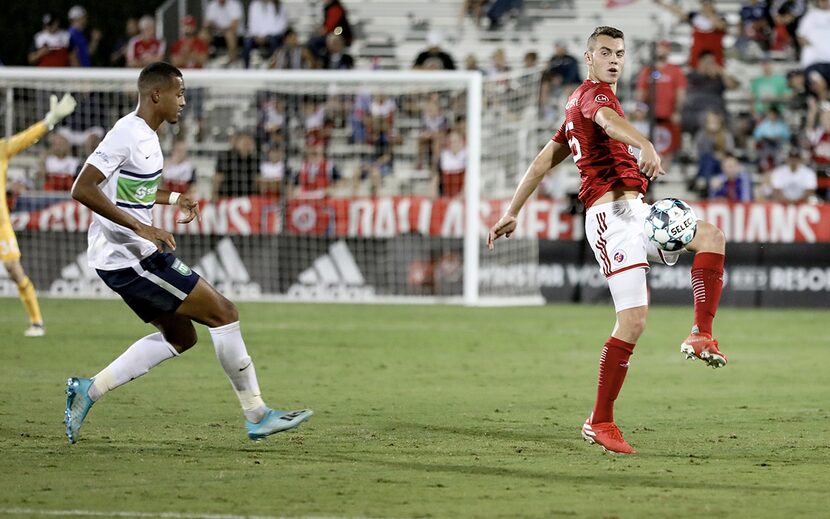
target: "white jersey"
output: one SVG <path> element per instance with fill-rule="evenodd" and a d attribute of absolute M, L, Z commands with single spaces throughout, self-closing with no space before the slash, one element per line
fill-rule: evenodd
<path fill-rule="evenodd" d="M 152 225 L 152 212 L 161 178 L 163 163 L 163 157 L 158 137 L 145 121 L 133 112 L 118 120 L 86 162 L 100 170 L 107 177 L 100 185 L 103 194 L 120 209 L 147 225 Z M 158 249 L 151 241 L 140 237 L 131 230 L 115 223 L 95 213 L 88 234 L 88 260 L 90 267 L 103 270 L 112 270 L 131 267 Z"/>

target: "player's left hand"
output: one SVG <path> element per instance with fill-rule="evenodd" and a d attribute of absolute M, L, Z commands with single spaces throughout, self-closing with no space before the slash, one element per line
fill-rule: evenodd
<path fill-rule="evenodd" d="M 183 224 L 189 223 L 196 218 L 201 219 L 199 206 L 197 202 L 185 195 L 180 195 L 177 201 L 177 207 L 182 211 L 182 217 L 176 222 Z"/>
<path fill-rule="evenodd" d="M 50 110 L 45 116 L 44 120 L 49 127 L 53 127 L 64 118 L 73 112 L 76 106 L 76 101 L 72 95 L 66 92 L 59 101 L 56 95 L 50 95 Z"/>
<path fill-rule="evenodd" d="M 503 235 L 508 239 L 514 231 L 517 225 L 517 218 L 514 216 L 506 213 L 489 231 L 487 239 L 487 245 L 489 250 L 494 250 L 494 243 L 499 237 Z"/>

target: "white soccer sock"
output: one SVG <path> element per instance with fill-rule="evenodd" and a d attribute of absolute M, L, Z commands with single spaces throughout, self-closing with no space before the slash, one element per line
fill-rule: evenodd
<path fill-rule="evenodd" d="M 107 392 L 145 374 L 151 369 L 162 362 L 179 354 L 170 343 L 166 342 L 160 332 L 156 332 L 140 339 L 134 343 L 121 355 L 94 377 L 94 381 L 89 390 L 89 395 L 92 400 L 96 401 Z"/>
<path fill-rule="evenodd" d="M 266 410 L 266 406 L 261 396 L 256 374 L 252 360 L 247 351 L 241 334 L 240 323 L 237 321 L 226 325 L 209 329 L 219 361 L 226 373 L 238 397 L 246 419 L 255 423 L 260 421 Z"/>

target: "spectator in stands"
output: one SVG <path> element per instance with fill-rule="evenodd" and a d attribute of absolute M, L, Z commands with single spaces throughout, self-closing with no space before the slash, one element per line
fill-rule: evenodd
<path fill-rule="evenodd" d="M 716 11 L 714 0 L 700 0 L 700 10 L 688 12 L 678 5 L 667 3 L 667 0 L 653 0 L 656 4 L 675 14 L 683 22 L 692 25 L 692 44 L 690 50 L 689 64 L 692 68 L 696 68 L 701 54 L 708 51 L 713 55 L 717 63 L 722 66 L 724 62 L 723 38 L 728 27 L 726 21 L 722 15 Z"/>
<path fill-rule="evenodd" d="M 669 168 L 672 154 L 680 145 L 680 133 L 681 109 L 686 99 L 687 85 L 687 77 L 680 66 L 668 62 L 671 49 L 671 43 L 667 41 L 661 41 L 656 44 L 654 67 L 650 66 L 643 68 L 638 77 L 636 85 L 636 97 L 639 102 L 649 105 L 653 102 L 652 108 L 655 121 L 658 126 L 666 129 L 671 139 L 670 145 L 660 151 L 665 168 Z"/>
<path fill-rule="evenodd" d="M 243 59 L 246 68 L 250 68 L 251 53 L 254 48 L 258 50 L 263 61 L 267 62 L 282 42 L 283 37 L 289 25 L 288 17 L 280 0 L 252 0 L 248 8 L 248 33 L 244 41 Z"/>
<path fill-rule="evenodd" d="M 67 31 L 60 29 L 60 24 L 58 19 L 53 15 L 48 13 L 43 15 L 42 21 L 43 25 L 43 29 L 35 35 L 32 48 L 28 55 L 28 61 L 31 65 L 35 65 L 43 67 L 67 67 L 72 64 L 69 51 L 70 47 L 70 37 Z"/>
<path fill-rule="evenodd" d="M 166 52 L 166 44 L 164 40 L 156 37 L 156 28 L 155 19 L 149 15 L 145 15 L 140 18 L 139 23 L 140 34 L 131 39 L 127 47 L 127 67 L 142 68 L 154 62 L 163 60 Z"/>
<path fill-rule="evenodd" d="M 285 107 L 285 103 L 281 100 L 276 100 L 264 95 L 260 100 L 257 116 L 258 120 L 257 125 L 257 142 L 260 147 L 279 147 L 284 139 Z"/>
<path fill-rule="evenodd" d="M 734 46 L 740 59 L 749 60 L 760 56 L 769 51 L 772 32 L 769 22 L 769 8 L 766 1 L 760 0 L 749 0 L 743 2 L 740 12 L 740 32 Z"/>
<path fill-rule="evenodd" d="M 440 155 L 438 176 L 435 177 L 437 186 L 436 192 L 439 196 L 446 197 L 463 197 L 464 191 L 464 180 L 467 162 L 467 154 L 466 145 L 463 136 L 454 130 L 447 134 L 446 144 Z"/>
<path fill-rule="evenodd" d="M 779 109 L 776 106 L 772 105 L 768 108 L 766 116 L 756 125 L 753 134 L 756 144 L 759 167 L 762 172 L 771 169 L 776 166 L 776 157 L 778 157 L 785 143 L 789 141 L 791 136 L 790 130 L 788 126 L 781 117 Z"/>
<path fill-rule="evenodd" d="M 48 135 L 48 147 L 42 161 L 41 170 L 44 191 L 70 191 L 80 164 L 80 159 L 72 155 L 72 151 L 69 141 L 60 134 L 53 132 Z"/>
<path fill-rule="evenodd" d="M 423 104 L 420 121 L 421 125 L 418 139 L 416 169 L 422 169 L 425 163 L 429 165 L 429 169 L 434 171 L 437 167 L 443 140 L 449 127 L 449 121 L 441 106 L 439 93 L 432 93 Z"/>
<path fill-rule="evenodd" d="M 750 86 L 753 99 L 753 112 L 758 116 L 765 114 L 770 106 L 774 106 L 781 110 L 791 95 L 791 92 L 787 84 L 787 78 L 782 74 L 774 72 L 772 61 L 767 58 L 762 62 L 762 75 L 752 78 Z"/>
<path fill-rule="evenodd" d="M 257 156 L 255 142 L 253 136 L 248 133 L 242 132 L 234 135 L 231 139 L 231 149 L 221 153 L 217 156 L 216 171 L 213 181 L 213 200 L 223 197 L 240 197 L 252 195 L 258 193 L 257 178 L 259 174 L 259 160 Z"/>
<path fill-rule="evenodd" d="M 95 133 L 89 133 L 81 144 L 81 151 L 80 158 L 83 159 L 93 154 L 102 139 L 102 135 Z M 84 164 L 83 160 L 79 162 L 75 176 L 77 177 Z"/>
<path fill-rule="evenodd" d="M 523 57 L 523 69 L 532 69 L 538 66 L 538 62 L 539 58 L 538 53 L 534 51 L 527 51 Z"/>
<path fill-rule="evenodd" d="M 267 148 L 266 157 L 260 165 L 257 183 L 259 189 L 259 193 L 272 199 L 279 200 L 282 189 L 282 182 L 285 177 L 285 165 L 284 154 L 280 146 L 276 145 Z"/>
<path fill-rule="evenodd" d="M 208 58 L 209 48 L 208 43 L 201 35 L 198 30 L 196 18 L 191 15 L 187 15 L 182 20 L 182 36 L 174 42 L 171 48 L 171 61 L 173 65 L 179 68 L 192 69 L 198 69 L 203 68 Z"/>
<path fill-rule="evenodd" d="M 554 45 L 554 53 L 548 61 L 547 67 L 543 74 L 540 89 L 540 96 L 542 107 L 547 111 L 554 111 L 558 114 L 561 109 L 559 100 L 570 95 L 573 91 L 582 81 L 579 70 L 579 66 L 576 58 L 569 54 L 566 40 L 557 40 Z"/>
<path fill-rule="evenodd" d="M 130 16 L 125 23 L 125 32 L 116 42 L 110 55 L 110 65 L 114 67 L 126 67 L 126 57 L 127 47 L 132 38 L 139 34 L 138 19 Z"/>
<path fill-rule="evenodd" d="M 486 5 L 488 0 L 464 0 L 459 15 L 459 26 L 462 26 L 466 16 L 470 16 L 476 27 L 481 27 L 481 23 L 483 7 Z"/>
<path fill-rule="evenodd" d="M 501 74 L 509 72 L 510 68 L 507 62 L 505 52 L 502 47 L 498 47 L 492 52 L 490 63 L 485 67 L 484 72 L 485 75 Z"/>
<path fill-rule="evenodd" d="M 696 134 L 702 122 L 702 117 L 708 112 L 716 112 L 726 115 L 726 105 L 724 95 L 725 91 L 739 86 L 738 81 L 734 78 L 715 60 L 715 56 L 711 52 L 703 51 L 699 57 L 697 68 L 687 75 L 687 96 L 681 112 L 681 127 L 683 132 Z"/>
<path fill-rule="evenodd" d="M 381 91 L 372 97 L 371 103 L 369 107 L 369 117 L 367 121 L 367 141 L 371 144 L 376 144 L 379 139 L 386 139 L 393 143 L 395 139 L 394 127 L 397 110 L 397 105 L 393 99 L 387 96 Z"/>
<path fill-rule="evenodd" d="M 465 64 L 464 69 L 470 71 L 482 71 L 478 64 L 478 60 L 475 54 L 471 53 L 466 56 L 464 62 Z"/>
<path fill-rule="evenodd" d="M 816 5 L 809 9 L 800 22 L 797 29 L 798 41 L 802 47 L 801 58 L 801 65 L 804 69 L 808 90 L 813 95 L 821 102 L 827 100 L 828 86 L 830 82 L 830 0 L 817 0 Z"/>
<path fill-rule="evenodd" d="M 88 39 L 85 33 L 88 23 L 87 12 L 85 8 L 79 5 L 75 5 L 68 11 L 68 18 L 70 22 L 69 35 L 70 33 L 70 52 L 74 52 L 77 66 L 86 67 L 91 67 L 93 58 L 97 52 L 98 47 L 103 33 L 98 28 L 93 28 Z"/>
<path fill-rule="evenodd" d="M 709 198 L 715 200 L 721 200 L 729 202 L 748 202 L 752 200 L 752 177 L 743 164 L 733 155 L 727 154 L 724 158 L 721 165 L 722 173 L 712 178 L 709 188 Z"/>
<path fill-rule="evenodd" d="M 361 159 L 358 170 L 353 176 L 353 192 L 357 192 L 357 182 L 368 179 L 370 182 L 370 196 L 374 197 L 378 195 L 381 189 L 382 179 L 386 177 L 392 173 L 394 164 L 393 145 L 383 134 L 380 138 L 376 139 L 371 153 Z"/>
<path fill-rule="evenodd" d="M 427 35 L 426 39 L 427 43 L 427 48 L 417 55 L 412 68 L 420 70 L 456 70 L 454 59 L 446 52 L 442 49 L 443 37 L 442 32 L 435 30 L 431 30 Z"/>
<path fill-rule="evenodd" d="M 353 40 L 352 30 L 346 9 L 339 0 L 324 0 L 323 11 L 323 21 L 308 43 L 308 47 L 316 59 L 321 59 L 324 55 L 326 44 L 326 37 L 330 34 L 342 36 L 345 47 L 350 47 Z"/>
<path fill-rule="evenodd" d="M 326 38 L 326 48 L 321 60 L 322 68 L 328 70 L 350 70 L 354 68 L 354 60 L 352 56 L 345 51 L 345 44 L 342 36 L 331 33 Z"/>
<path fill-rule="evenodd" d="M 502 26 L 502 18 L 511 11 L 520 11 L 523 7 L 523 0 L 494 0 L 489 4 L 486 15 L 489 20 L 489 30 L 499 30 Z"/>
<path fill-rule="evenodd" d="M 65 120 L 65 124 L 55 130 L 66 138 L 72 146 L 82 146 L 93 135 L 102 139 L 106 132 L 105 128 L 109 125 L 109 113 L 111 96 L 109 92 L 92 91 L 84 93 L 76 94 L 77 106 L 74 112 Z"/>
<path fill-rule="evenodd" d="M 823 110 L 818 117 L 818 124 L 816 124 L 815 116 L 808 122 L 807 131 L 807 141 L 810 147 L 812 159 L 814 165 L 818 176 L 821 190 L 824 199 L 830 199 L 830 168 L 830 110 Z"/>
<path fill-rule="evenodd" d="M 283 44 L 274 54 L 270 64 L 270 68 L 283 69 L 309 69 L 314 68 L 315 62 L 315 58 L 308 48 L 300 44 L 298 36 L 294 29 L 289 27 L 284 34 Z"/>
<path fill-rule="evenodd" d="M 734 141 L 724 122 L 723 116 L 717 112 L 710 111 L 705 114 L 703 127 L 697 133 L 695 142 L 698 160 L 698 169 L 695 187 L 701 191 L 704 196 L 708 193 L 709 181 L 715 176 L 721 173 L 721 160 L 734 149 Z"/>
<path fill-rule="evenodd" d="M 165 161 L 162 173 L 162 189 L 169 191 L 183 193 L 191 193 L 195 187 L 196 175 L 196 170 L 188 156 L 188 150 L 186 141 L 180 139 L 175 142 L 169 159 Z"/>
<path fill-rule="evenodd" d="M 796 34 L 797 29 L 801 19 L 805 14 L 807 10 L 807 0 L 771 0 L 769 8 L 769 12 L 773 22 L 773 41 L 772 48 L 775 50 L 785 50 L 792 45 L 797 60 L 801 52 L 801 44 Z"/>
<path fill-rule="evenodd" d="M 817 187 L 817 176 L 815 171 L 804 165 L 800 150 L 794 147 L 789 151 L 786 164 L 779 166 L 773 170 L 770 176 L 770 185 L 772 189 L 772 199 L 779 202 L 792 203 L 803 203 L 813 201 Z"/>
<path fill-rule="evenodd" d="M 211 35 L 211 44 L 214 54 L 218 54 L 219 50 L 227 50 L 226 64 L 233 64 L 238 58 L 238 51 L 244 32 L 243 6 L 238 0 L 211 0 L 207 7 L 204 19 L 204 24 L 208 29 Z"/>
<path fill-rule="evenodd" d="M 305 132 L 305 140 L 307 144 L 323 143 L 324 147 L 328 144 L 331 128 L 327 117 L 326 106 L 325 102 L 310 100 L 303 104 L 303 125 Z"/>
<path fill-rule="evenodd" d="M 340 180 L 340 174 L 333 162 L 326 158 L 323 144 L 315 144 L 307 147 L 307 153 L 299 169 L 294 176 L 293 183 L 290 187 L 289 198 L 321 199 L 329 196 L 331 191 Z"/>

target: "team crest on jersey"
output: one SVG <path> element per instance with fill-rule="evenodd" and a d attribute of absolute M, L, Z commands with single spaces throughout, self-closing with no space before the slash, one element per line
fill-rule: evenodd
<path fill-rule="evenodd" d="M 595 98 L 595 102 L 600 103 L 607 103 L 610 101 L 608 97 L 604 94 L 598 94 Z"/>
<path fill-rule="evenodd" d="M 171 266 L 175 270 L 184 276 L 189 276 L 192 272 L 190 268 L 185 264 L 178 259 L 175 259 Z"/>
<path fill-rule="evenodd" d="M 616 250 L 613 254 L 613 260 L 616 264 L 620 264 L 624 262 L 626 258 L 625 252 L 621 250 Z"/>

